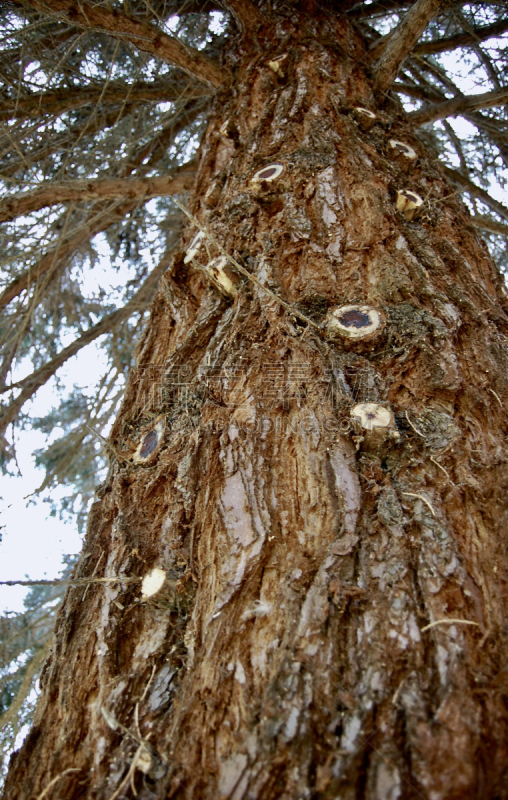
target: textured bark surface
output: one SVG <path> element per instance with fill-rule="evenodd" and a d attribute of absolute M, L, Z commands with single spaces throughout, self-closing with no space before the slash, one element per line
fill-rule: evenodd
<path fill-rule="evenodd" d="M 504 449 L 508 322 L 498 274 L 460 202 L 394 105 L 377 110 L 364 64 L 367 56 L 348 23 L 315 17 L 274 24 L 260 41 L 233 52 L 227 65 L 236 75 L 232 87 L 220 97 L 201 149 L 192 211 L 217 242 L 262 283 L 319 325 L 332 307 L 358 304 L 377 309 L 385 322 L 377 338 L 329 341 L 325 333 L 286 312 L 256 285 L 238 277 L 234 299 L 222 296 L 203 270 L 221 252 L 208 240 L 187 265 L 183 257 L 197 230 L 189 227 L 182 250 L 163 280 L 111 440 L 119 455 L 93 509 L 77 577 L 145 576 L 155 566 L 167 571 L 171 584 L 152 600 L 141 603 L 139 587 L 128 583 L 71 588 L 59 617 L 55 648 L 44 669 L 37 720 L 21 751 L 13 757 L 5 798 L 35 798 L 59 775 L 49 794 L 56 798 L 178 798 L 396 800 L 508 797 L 506 562 L 506 458 Z M 374 403 L 392 411 L 396 422 L 384 435 L 351 424 L 351 409 L 357 404 Z M 396 189 L 407 189 L 427 199 L 420 215 L 410 222 L 395 207 Z M 350 110 L 362 105 L 378 113 L 379 123 L 365 132 Z M 406 166 L 389 146 L 390 138 L 410 144 L 420 158 Z M 252 182 L 253 173 L 276 162 L 285 168 L 273 182 Z M 280 75 L 266 63 L 286 53 Z"/>

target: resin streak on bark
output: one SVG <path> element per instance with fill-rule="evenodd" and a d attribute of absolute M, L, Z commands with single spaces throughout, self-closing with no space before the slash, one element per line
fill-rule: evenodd
<path fill-rule="evenodd" d="M 196 194 L 190 209 L 225 249 L 278 294 L 320 323 L 332 307 L 355 305 L 379 309 L 387 323 L 375 340 L 328 340 L 292 319 L 258 288 L 240 282 L 234 302 L 222 296 L 207 280 L 203 269 L 218 253 L 202 244 L 191 263 L 184 265 L 185 251 L 197 231 L 188 229 L 184 246 L 162 283 L 111 440 L 120 453 L 132 453 L 156 425 L 164 425 L 164 440 L 149 464 L 115 463 L 92 512 L 79 575 L 141 575 L 161 566 L 178 587 L 176 601 L 134 603 L 140 589 L 117 585 L 70 589 L 59 619 L 55 651 L 43 674 L 43 693 L 35 726 L 12 766 L 6 798 L 36 797 L 55 775 L 73 766 L 82 770 L 61 778 L 61 797 L 111 798 L 127 776 L 142 736 L 153 749 L 150 771 L 132 770 L 138 798 L 295 800 L 299 798 L 490 798 L 506 796 L 507 716 L 501 699 L 507 685 L 501 653 L 506 645 L 506 469 L 502 438 L 507 423 L 499 398 L 506 396 L 508 323 L 497 294 L 500 280 L 465 211 L 400 113 L 363 133 L 348 112 L 355 106 L 375 107 L 370 85 L 358 66 L 366 56 L 347 23 L 315 20 L 270 27 L 271 44 L 263 55 L 241 52 L 234 89 L 220 98 L 201 148 Z M 376 439 L 351 426 L 351 408 L 371 402 L 391 409 L 397 422 Z M 396 190 L 407 189 L 432 200 L 412 222 L 395 210 Z M 409 175 L 392 159 L 389 138 L 407 142 L 420 156 Z M 251 183 L 255 172 L 276 162 L 285 169 L 272 183 Z M 283 52 L 291 53 L 281 79 L 265 63 Z M 422 633 L 428 623 L 448 618 L 472 621 L 478 626 L 440 624 Z M 107 726 L 101 706 L 132 733 Z"/>

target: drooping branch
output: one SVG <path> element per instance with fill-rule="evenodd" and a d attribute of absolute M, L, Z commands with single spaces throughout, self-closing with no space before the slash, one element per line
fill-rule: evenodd
<path fill-rule="evenodd" d="M 420 36 L 433 18 L 443 7 L 443 0 L 417 0 L 398 25 L 386 38 L 384 37 L 376 43 L 372 51 L 373 57 L 378 59 L 373 71 L 374 83 L 377 91 L 384 92 L 389 88 L 395 79 L 399 69 L 403 62 L 413 49 Z"/>
<path fill-rule="evenodd" d="M 25 93 L 15 98 L 4 97 L 0 111 L 0 121 L 15 119 L 39 118 L 49 116 L 57 116 L 100 101 L 105 106 L 124 103 L 130 105 L 146 102 L 172 102 L 181 98 L 182 88 L 178 82 L 171 83 L 158 81 L 153 83 L 142 83 L 130 85 L 123 84 L 119 85 L 112 83 L 105 87 L 100 85 L 91 87 L 75 87 L 37 93 Z M 211 91 L 200 85 L 187 90 L 186 97 L 190 99 L 209 95 Z"/>
<path fill-rule="evenodd" d="M 19 0 L 13 2 L 30 7 L 38 12 L 52 16 L 78 27 L 106 32 L 117 38 L 128 41 L 137 48 L 180 68 L 200 81 L 207 83 L 217 88 L 228 79 L 228 73 L 218 65 L 204 56 L 200 51 L 184 44 L 176 38 L 167 34 L 154 25 L 136 20 L 120 12 L 116 8 L 111 10 L 105 6 L 92 4 L 83 0 Z"/>
<path fill-rule="evenodd" d="M 497 146 L 504 161 L 508 166 L 508 133 L 504 132 L 497 121 L 484 116 L 477 111 L 463 111 L 462 115 L 472 123 L 480 130 L 486 131 L 489 135 L 491 142 Z M 434 105 L 440 105 L 464 98 L 453 85 L 446 88 L 456 92 L 456 96 L 450 102 L 443 93 L 428 84 L 424 87 L 413 84 L 400 84 L 398 83 L 393 85 L 392 89 L 408 96 L 430 102 Z M 418 114 L 425 109 L 422 109 L 415 112 L 410 112 L 409 116 Z"/>
<path fill-rule="evenodd" d="M 469 96 L 459 95 L 449 100 L 419 109 L 408 114 L 409 120 L 418 126 L 430 122 L 445 118 L 462 114 L 466 112 L 497 106 L 504 105 L 508 102 L 508 87 L 500 90 Z"/>
<path fill-rule="evenodd" d="M 49 651 L 52 641 L 52 634 L 50 634 L 45 641 L 28 662 L 24 675 L 16 695 L 10 704 L 0 717 L 0 731 L 4 728 L 16 717 L 27 697 L 33 689 L 33 680 L 43 663 Z"/>
<path fill-rule="evenodd" d="M 190 190 L 195 174 L 195 164 L 190 162 L 173 174 L 147 178 L 129 179 L 78 180 L 60 184 L 50 182 L 36 189 L 10 198 L 0 203 L 0 223 L 5 222 L 48 206 L 68 202 L 75 202 L 118 198 L 137 201 L 160 196 L 169 196 Z M 0 296 L 0 308 L 3 302 Z"/>
<path fill-rule="evenodd" d="M 20 381 L 1 389 L 0 394 L 16 389 L 21 390 L 17 397 L 4 407 L 0 415 L 0 435 L 5 431 L 7 427 L 18 415 L 22 407 L 57 371 L 64 364 L 86 346 L 101 336 L 111 331 L 123 321 L 130 317 L 133 313 L 144 310 L 150 302 L 159 281 L 169 264 L 172 250 L 163 257 L 158 265 L 150 274 L 138 291 L 125 306 L 109 314 L 65 348 L 53 359 Z"/>
<path fill-rule="evenodd" d="M 483 215 L 476 214 L 471 217 L 471 223 L 477 227 L 484 230 L 495 234 L 499 234 L 508 237 L 508 226 L 498 221 Z"/>
<path fill-rule="evenodd" d="M 491 25 L 478 28 L 471 32 L 466 32 L 442 39 L 417 44 L 413 49 L 413 53 L 417 55 L 425 55 L 434 54 L 451 50 L 461 47 L 465 47 L 470 46 L 494 37 L 498 37 L 508 31 L 508 19 L 503 19 Z"/>
<path fill-rule="evenodd" d="M 35 284 L 49 271 L 53 273 L 80 248 L 96 235 L 122 219 L 134 209 L 138 201 L 129 200 L 106 208 L 101 212 L 101 208 L 93 207 L 90 213 L 77 229 L 70 232 L 68 236 L 61 237 L 54 248 L 42 256 L 36 264 L 26 270 L 7 286 L 0 297 L 0 308 L 4 307 L 29 287 Z M 199 102 L 193 101 L 183 109 L 179 117 L 172 121 L 150 141 L 143 146 L 138 151 L 123 168 L 119 177 L 125 179 L 137 169 L 146 174 L 158 161 L 176 135 L 190 122 L 196 117 L 200 110 Z"/>
<path fill-rule="evenodd" d="M 508 221 L 508 208 L 498 201 L 493 198 L 484 190 L 479 187 L 459 172 L 449 167 L 443 166 L 444 171 L 450 182 L 456 186 L 482 202 Z"/>

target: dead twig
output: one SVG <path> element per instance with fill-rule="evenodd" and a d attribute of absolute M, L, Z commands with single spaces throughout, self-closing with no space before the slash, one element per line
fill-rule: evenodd
<path fill-rule="evenodd" d="M 429 509 L 434 517 L 436 517 L 436 515 L 432 506 L 428 500 L 424 497 L 419 494 L 414 493 L 410 492 L 401 492 L 401 494 L 408 496 L 414 497 L 419 499 L 426 504 Z"/>
<path fill-rule="evenodd" d="M 449 619 L 443 619 L 437 620 L 421 628 L 421 632 L 425 632 L 434 627 L 443 624 L 463 624 L 468 625 L 475 626 L 479 627 L 479 624 L 473 621 L 466 620 L 460 619 L 451 618 Z"/>
<path fill-rule="evenodd" d="M 42 800 L 48 793 L 53 786 L 63 777 L 68 774 L 77 772 L 81 772 L 81 768 L 68 768 L 53 778 L 46 788 L 38 795 L 37 800 Z"/>

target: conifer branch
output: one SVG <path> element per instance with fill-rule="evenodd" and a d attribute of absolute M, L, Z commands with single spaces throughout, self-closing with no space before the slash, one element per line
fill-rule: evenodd
<path fill-rule="evenodd" d="M 47 639 L 28 662 L 23 678 L 15 697 L 4 712 L 0 717 L 0 731 L 15 718 L 32 688 L 33 679 L 42 665 L 48 653 L 52 643 L 52 635 L 49 635 Z"/>
<path fill-rule="evenodd" d="M 131 202 L 114 205 L 111 209 L 102 207 L 98 210 L 94 208 L 92 213 L 75 229 L 66 236 L 61 236 L 53 249 L 46 253 L 33 265 L 19 275 L 7 285 L 0 296 L 0 308 L 5 307 L 23 292 L 35 284 L 49 271 L 55 272 L 63 261 L 92 239 L 96 235 L 108 227 L 124 218 L 133 208 L 134 204 Z"/>
<path fill-rule="evenodd" d="M 471 215 L 470 221 L 474 226 L 486 231 L 496 234 L 508 237 L 508 226 L 489 217 L 479 214 Z"/>
<path fill-rule="evenodd" d="M 473 111 L 485 108 L 504 105 L 508 102 L 508 87 L 500 90 L 469 96 L 459 95 L 449 100 L 419 109 L 408 114 L 409 120 L 417 126 L 449 117 L 459 115 L 469 111 Z"/>
<path fill-rule="evenodd" d="M 42 256 L 36 263 L 14 279 L 4 290 L 0 296 L 0 309 L 7 305 L 24 291 L 39 281 L 50 269 L 54 273 L 64 260 L 95 236 L 123 218 L 132 211 L 138 201 L 126 201 L 102 210 L 94 207 L 81 225 L 66 236 L 61 237 L 54 248 Z M 180 130 L 199 113 L 200 108 L 193 100 L 190 108 L 185 108 L 180 116 L 171 122 L 135 154 L 124 169 L 121 178 L 125 178 L 137 168 L 142 166 L 144 172 L 149 171 L 159 159 L 161 155 Z"/>
<path fill-rule="evenodd" d="M 49 182 L 33 190 L 19 194 L 0 202 L 0 223 L 13 220 L 17 217 L 40 210 L 45 207 L 61 203 L 120 198 L 126 200 L 144 200 L 152 197 L 171 196 L 191 189 L 195 174 L 195 164 L 191 161 L 174 174 L 147 178 L 137 178 L 70 181 L 66 183 L 57 183 Z M 0 295 L 0 307 L 4 304 Z"/>
<path fill-rule="evenodd" d="M 372 51 L 373 58 L 379 58 L 373 72 L 374 82 L 377 91 L 384 92 L 389 88 L 395 79 L 399 69 L 406 58 L 413 50 L 414 46 L 422 33 L 436 14 L 443 8 L 443 0 L 417 0 L 398 25 L 391 33 L 377 41 Z"/>
<path fill-rule="evenodd" d="M 110 9 L 102 5 L 89 3 L 84 0 L 23 0 L 14 0 L 14 2 L 30 7 L 36 11 L 55 17 L 77 27 L 106 32 L 117 38 L 128 41 L 137 48 L 181 69 L 200 81 L 210 84 L 216 88 L 223 84 L 228 78 L 228 72 L 204 56 L 199 50 L 184 44 L 176 38 L 167 34 L 154 25 L 131 18 L 117 9 Z"/>
<path fill-rule="evenodd" d="M 107 315 L 98 323 L 80 336 L 73 342 L 61 351 L 58 355 L 22 380 L 0 389 L 0 394 L 17 389 L 21 390 L 18 396 L 2 409 L 0 416 L 0 435 L 4 432 L 9 424 L 15 419 L 22 407 L 57 371 L 64 364 L 86 346 L 101 336 L 109 332 L 134 313 L 145 309 L 151 300 L 159 281 L 169 264 L 172 253 L 170 250 L 152 271 L 137 292 L 125 306 Z"/>
<path fill-rule="evenodd" d="M 462 47 L 472 46 L 491 38 L 500 36 L 508 30 L 508 19 L 502 19 L 491 25 L 474 29 L 472 32 L 466 32 L 442 39 L 420 43 L 414 47 L 413 52 L 416 55 L 427 55 L 439 53 Z"/>
<path fill-rule="evenodd" d="M 75 87 L 37 93 L 26 92 L 15 98 L 3 97 L 0 113 L 0 122 L 12 119 L 38 119 L 49 116 L 57 116 L 99 102 L 104 106 L 124 103 L 129 106 L 145 102 L 152 103 L 177 101 L 181 96 L 183 90 L 178 82 L 171 84 L 156 82 L 128 85 L 124 84 L 120 85 L 110 84 L 106 87 L 96 85 L 92 87 Z M 210 91 L 201 85 L 198 85 L 185 94 L 190 99 L 211 95 Z"/>
<path fill-rule="evenodd" d="M 446 166 L 442 166 L 446 175 L 453 184 L 490 207 L 495 212 L 508 221 L 508 208 L 498 201 L 493 198 L 484 190 L 479 187 L 466 177 L 456 170 Z"/>

